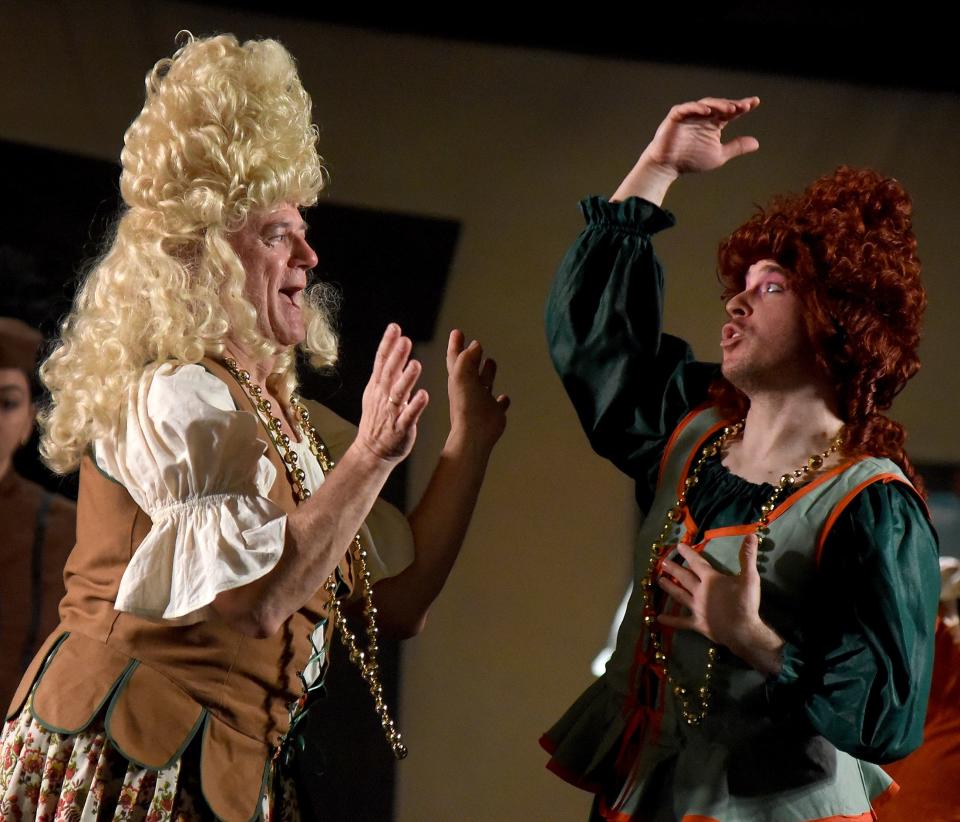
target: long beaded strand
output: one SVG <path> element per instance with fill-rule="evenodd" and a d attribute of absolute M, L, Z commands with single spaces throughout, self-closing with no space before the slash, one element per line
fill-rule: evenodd
<path fill-rule="evenodd" d="M 337 581 L 335 572 L 330 574 L 322 587 L 330 595 L 330 609 L 335 626 L 352 662 L 357 666 L 374 700 L 374 706 L 395 759 L 403 759 L 409 754 L 384 699 L 377 656 L 379 631 L 376 624 L 377 610 L 374 605 L 371 578 L 366 562 L 368 552 L 362 547 L 358 533 L 351 543 L 351 555 L 356 564 L 364 602 L 367 643 L 365 650 L 359 649 L 355 634 L 351 632 L 336 595 Z M 283 433 L 281 421 L 272 414 L 272 403 L 262 396 L 262 387 L 251 383 L 249 372 L 241 369 L 233 359 L 228 358 L 223 361 L 227 369 L 249 396 L 256 409 L 264 418 L 268 433 L 284 464 L 291 486 L 298 503 L 310 498 L 311 492 L 304 484 L 305 472 L 297 466 L 298 454 L 291 448 L 289 436 Z M 310 422 L 309 412 L 294 394 L 289 400 L 309 446 L 325 475 L 336 466 L 327 447 Z"/>
<path fill-rule="evenodd" d="M 744 420 L 723 429 L 722 435 L 714 442 L 705 445 L 690 471 L 675 503 L 669 510 L 659 536 L 651 545 L 646 574 L 641 581 L 642 608 L 643 620 L 647 630 L 655 664 L 661 665 L 666 683 L 680 703 L 680 713 L 687 726 L 698 726 L 708 715 L 712 695 L 711 683 L 718 652 L 717 645 L 711 644 L 708 648 L 703 681 L 699 687 L 689 688 L 678 682 L 670 672 L 661 634 L 657 627 L 657 614 L 653 604 L 653 587 L 658 565 L 662 559 L 676 544 L 668 541 L 676 523 L 683 522 L 689 492 L 698 482 L 701 471 L 708 460 L 723 452 L 727 444 L 743 431 Z M 759 548 L 769 523 L 769 517 L 786 491 L 803 480 L 805 476 L 820 469 L 828 458 L 842 447 L 842 439 L 839 433 L 824 452 L 809 457 L 805 464 L 792 472 L 782 476 L 770 497 L 761 507 L 761 515 L 755 527 Z"/>

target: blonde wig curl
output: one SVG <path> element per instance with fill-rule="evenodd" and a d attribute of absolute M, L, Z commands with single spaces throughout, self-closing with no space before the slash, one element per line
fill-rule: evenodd
<path fill-rule="evenodd" d="M 258 331 L 256 310 L 244 294 L 245 271 L 228 238 L 255 212 L 290 203 L 305 207 L 314 204 L 326 176 L 316 149 L 317 129 L 311 119 L 311 101 L 299 79 L 293 58 L 280 43 L 270 40 L 239 42 L 231 34 L 198 40 L 186 33 L 186 41 L 172 57 L 160 60 L 146 76 L 146 105 L 125 133 L 120 187 L 125 206 L 109 249 L 90 271 L 61 330 L 60 342 L 40 371 L 53 400 L 41 415 L 41 452 L 51 469 L 64 473 L 75 470 L 90 441 L 118 430 L 121 407 L 148 364 L 162 362 L 196 363 L 206 356 L 221 356 L 228 333 L 255 359 L 274 356 L 277 364 L 267 386 L 284 395 L 296 387 L 295 350 L 281 350 Z M 306 339 L 300 346 L 315 367 L 328 367 L 336 361 L 337 341 L 332 322 L 333 300 L 316 285 L 304 297 Z"/>

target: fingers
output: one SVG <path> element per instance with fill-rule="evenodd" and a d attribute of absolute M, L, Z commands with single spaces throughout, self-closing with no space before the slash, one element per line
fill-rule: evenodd
<path fill-rule="evenodd" d="M 392 322 L 387 327 L 382 338 L 375 357 L 370 386 L 376 386 L 379 395 L 399 409 L 406 409 L 409 396 L 421 374 L 422 368 L 420 361 L 409 359 L 412 349 L 412 341 L 403 335 L 400 326 Z M 451 334 L 450 348 L 462 343 L 462 334 L 458 343 Z M 423 405 L 414 410 L 415 416 L 419 416 L 426 404 L 423 400 Z"/>
<path fill-rule="evenodd" d="M 701 579 L 706 575 L 716 570 L 713 567 L 707 560 L 702 557 L 700 553 L 684 543 L 677 544 L 677 552 L 685 559 L 690 570 L 694 573 Z"/>
<path fill-rule="evenodd" d="M 756 96 L 751 98 L 745 98 L 734 102 L 735 112 L 726 116 L 724 125 L 748 113 L 759 106 L 760 101 Z"/>
<path fill-rule="evenodd" d="M 681 121 L 690 117 L 711 117 L 716 119 L 720 122 L 727 122 L 740 116 L 756 108 L 760 102 L 759 97 L 749 97 L 738 99 L 734 99 L 711 97 L 704 97 L 699 100 L 686 102 L 673 106 L 670 112 L 670 118 L 676 121 Z"/>
<path fill-rule="evenodd" d="M 483 350 L 482 346 L 477 340 L 473 340 L 469 344 L 463 351 L 459 359 L 468 366 L 474 369 L 478 369 L 483 355 Z"/>
<path fill-rule="evenodd" d="M 754 152 L 759 149 L 759 143 L 756 138 L 749 136 L 742 136 L 733 139 L 721 146 L 724 162 L 726 162 L 735 157 Z"/>
<path fill-rule="evenodd" d="M 390 323 L 385 330 L 376 353 L 372 373 L 372 381 L 378 381 L 382 375 L 383 369 L 401 333 L 400 327 L 394 323 Z"/>
<path fill-rule="evenodd" d="M 412 349 L 412 342 L 408 337 L 400 336 L 395 341 L 383 364 L 380 381 L 385 386 L 392 386 L 399 378 L 406 364 Z"/>
<path fill-rule="evenodd" d="M 482 386 L 488 390 L 492 390 L 496 375 L 497 369 L 497 364 L 495 360 L 491 358 L 487 358 L 480 367 L 479 380 Z"/>
<path fill-rule="evenodd" d="M 412 342 L 409 338 L 402 335 L 400 327 L 395 323 L 390 323 L 384 333 L 374 360 L 374 365 L 370 381 L 390 387 L 397 381 L 406 364 L 412 348 Z"/>
<path fill-rule="evenodd" d="M 479 374 L 483 361 L 483 346 L 476 340 L 472 340 L 467 346 L 462 345 L 465 339 L 461 332 L 455 330 L 451 335 L 448 345 L 447 358 L 448 373 L 453 376 L 455 372 L 460 373 L 465 372 Z M 458 334 L 458 339 L 454 343 L 454 333 Z"/>
<path fill-rule="evenodd" d="M 690 117 L 709 117 L 712 112 L 710 104 L 704 100 L 699 101 L 692 101 L 679 104 L 672 107 L 669 114 L 669 118 L 679 122 Z"/>
<path fill-rule="evenodd" d="M 390 390 L 388 398 L 390 402 L 396 405 L 402 405 L 407 403 L 408 397 L 416 382 L 419 378 L 422 370 L 421 364 L 416 360 L 409 360 L 398 378 L 394 383 Z"/>
<path fill-rule="evenodd" d="M 736 99 L 706 97 L 697 102 L 710 108 L 710 114 L 728 121 L 747 113 L 757 107 L 760 101 L 758 97 L 751 97 Z"/>
<path fill-rule="evenodd" d="M 469 419 L 472 426 L 477 420 L 487 419 L 494 421 L 511 406 L 510 396 L 502 393 L 496 395 L 493 390 L 498 371 L 498 364 L 494 358 L 484 358 L 484 350 L 479 341 L 473 340 L 465 346 L 465 337 L 457 328 L 449 334 L 447 350 L 448 388 L 451 400 L 451 412 L 458 420 Z M 502 434 L 502 424 L 498 429 Z"/>
<path fill-rule="evenodd" d="M 740 552 L 740 572 L 742 576 L 747 577 L 758 576 L 757 563 L 757 557 L 759 541 L 756 534 L 749 534 L 744 539 L 741 545 Z"/>
<path fill-rule="evenodd" d="M 449 334 L 446 358 L 446 362 L 448 374 L 452 372 L 459 356 L 463 352 L 465 339 L 463 333 L 458 329 L 453 329 Z"/>
<path fill-rule="evenodd" d="M 703 581 L 691 568 L 682 566 L 666 558 L 662 564 L 662 573 L 657 580 L 658 585 L 677 603 L 692 612 L 695 604 L 694 590 Z M 694 613 L 684 615 L 664 613 L 657 615 L 657 621 L 664 626 L 675 629 L 696 630 L 698 624 Z M 678 544 L 677 549 L 689 563 L 691 554 L 695 561 L 699 561 L 705 564 L 707 568 L 712 569 L 699 555 L 685 544 Z M 663 575 L 668 573 L 674 580 Z"/>
<path fill-rule="evenodd" d="M 412 427 L 415 426 L 427 405 L 429 401 L 429 396 L 426 390 L 420 388 L 402 409 L 397 418 L 397 427 L 403 430 L 407 430 Z"/>
<path fill-rule="evenodd" d="M 701 582 L 701 578 L 693 571 L 669 560 L 664 560 L 662 564 L 663 573 L 667 574 L 675 580 L 687 590 L 691 591 Z M 665 577 L 662 576 L 658 579 L 665 582 Z"/>
<path fill-rule="evenodd" d="M 694 601 L 693 597 L 687 589 L 662 576 L 658 578 L 658 585 L 675 601 L 692 611 Z"/>

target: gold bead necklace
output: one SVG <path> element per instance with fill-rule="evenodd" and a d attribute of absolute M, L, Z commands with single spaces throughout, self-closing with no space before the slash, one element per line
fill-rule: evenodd
<path fill-rule="evenodd" d="M 396 727 L 383 696 L 378 659 L 378 629 L 376 623 L 377 610 L 373 601 L 371 575 L 366 565 L 367 551 L 362 547 L 358 533 L 352 541 L 351 551 L 362 590 L 367 641 L 365 650 L 358 646 L 355 634 L 350 631 L 336 594 L 338 584 L 335 571 L 326 579 L 323 588 L 329 595 L 332 620 L 348 653 L 350 659 L 358 668 L 374 700 L 374 706 L 388 743 L 396 759 L 404 759 L 408 753 L 400 732 Z M 298 454 L 291 448 L 289 435 L 283 434 L 281 420 L 272 414 L 272 403 L 262 396 L 262 387 L 251 382 L 249 371 L 240 369 L 235 360 L 227 358 L 223 361 L 227 369 L 245 391 L 259 414 L 263 417 L 268 433 L 284 464 L 289 481 L 298 504 L 311 496 L 310 489 L 303 484 L 306 477 L 305 472 L 297 466 Z M 289 399 L 300 428 L 306 437 L 310 450 L 316 458 L 324 475 L 334 468 L 335 464 L 325 444 L 310 422 L 309 413 L 295 394 Z"/>
<path fill-rule="evenodd" d="M 660 632 L 657 628 L 657 613 L 653 604 L 654 578 L 660 576 L 657 566 L 677 544 L 668 540 L 676 524 L 683 522 L 689 492 L 698 483 L 700 474 L 706 462 L 724 451 L 728 443 L 742 432 L 744 425 L 742 421 L 724 428 L 722 434 L 715 442 L 705 445 L 684 482 L 683 488 L 675 503 L 669 510 L 659 536 L 651 545 L 646 574 L 641 581 L 642 614 L 655 664 L 661 666 L 665 682 L 679 702 L 682 719 L 691 727 L 699 725 L 708 714 L 712 695 L 711 683 L 719 648 L 713 643 L 708 648 L 703 681 L 699 687 L 688 688 L 677 681 L 668 668 L 668 660 Z M 809 458 L 803 466 L 781 477 L 771 496 L 761 507 L 761 515 L 756 524 L 755 533 L 758 538 L 758 552 L 768 531 L 769 517 L 786 491 L 804 480 L 806 476 L 819 470 L 830 456 L 842 447 L 842 439 L 839 432 L 826 450 Z"/>

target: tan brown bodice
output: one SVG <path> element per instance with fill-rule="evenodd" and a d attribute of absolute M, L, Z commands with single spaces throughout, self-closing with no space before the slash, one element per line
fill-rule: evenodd
<path fill-rule="evenodd" d="M 273 755 L 289 727 L 291 705 L 303 694 L 298 674 L 307 665 L 315 624 L 327 615 L 328 595 L 320 590 L 307 605 L 291 615 L 275 635 L 261 640 L 240 634 L 217 617 L 183 627 L 114 610 L 120 579 L 135 550 L 150 530 L 151 522 L 122 485 L 103 474 L 89 455 L 81 463 L 76 545 L 66 565 L 66 594 L 60 606 L 61 623 L 37 654 L 9 708 L 8 717 L 18 713 L 31 691 L 35 718 L 51 730 L 77 734 L 102 715 L 110 741 L 129 759 L 151 768 L 167 767 L 178 758 L 197 733 L 202 733 L 202 791 L 215 815 L 229 822 L 246 822 L 256 816 Z M 287 514 L 296 506 L 282 461 L 272 443 L 267 452 L 278 472 L 268 497 Z M 238 409 L 252 409 L 249 400 L 221 364 L 206 361 L 202 364 L 227 385 Z M 338 568 L 347 586 L 351 587 L 350 559 L 346 555 Z"/>

